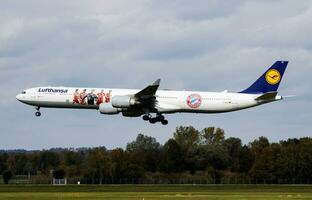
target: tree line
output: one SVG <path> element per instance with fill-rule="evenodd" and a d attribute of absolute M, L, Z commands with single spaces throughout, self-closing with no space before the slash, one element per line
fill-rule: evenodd
<path fill-rule="evenodd" d="M 24 175 L 32 179 L 34 184 L 39 179 L 48 183 L 52 176 L 59 178 L 66 177 L 72 183 L 79 181 L 84 184 L 125 183 L 240 183 L 312 183 L 312 138 L 306 137 L 298 139 L 290 139 L 271 144 L 267 138 L 261 136 L 248 144 L 243 144 L 241 139 L 233 137 L 225 138 L 224 130 L 220 128 L 210 127 L 198 130 L 191 126 L 181 126 L 176 128 L 172 138 L 167 141 L 162 146 L 155 138 L 141 134 L 133 141 L 127 144 L 126 149 L 118 148 L 109 150 L 104 147 L 72 149 L 54 149 L 38 151 L 0 151 L 0 172 L 5 182 L 16 175 Z"/>

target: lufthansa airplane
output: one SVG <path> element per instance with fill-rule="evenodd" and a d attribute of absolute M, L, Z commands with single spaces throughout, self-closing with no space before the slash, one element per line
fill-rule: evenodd
<path fill-rule="evenodd" d="M 284 99 L 277 92 L 280 83 L 288 63 L 288 61 L 277 61 L 254 83 L 249 88 L 237 93 L 231 93 L 227 91 L 219 92 L 182 91 L 164 90 L 158 90 L 160 83 L 160 79 L 156 80 L 153 84 L 149 85 L 142 90 L 132 89 L 91 88 L 55 87 L 39 87 L 27 89 L 15 97 L 21 102 L 36 107 L 36 116 L 41 116 L 40 107 L 60 108 L 96 109 L 102 114 L 112 115 L 122 113 L 123 116 L 130 117 L 139 117 L 143 115 L 143 120 L 148 121 L 153 124 L 160 121 L 163 125 L 169 124 L 163 114 L 180 112 L 193 113 L 219 113 L 235 111 L 257 106 Z"/>

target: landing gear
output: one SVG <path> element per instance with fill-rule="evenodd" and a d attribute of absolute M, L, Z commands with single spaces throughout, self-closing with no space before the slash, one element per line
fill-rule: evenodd
<path fill-rule="evenodd" d="M 163 124 L 161 125 L 166 125 L 168 124 L 168 120 L 166 120 L 164 116 L 158 113 L 156 116 L 157 117 L 153 117 L 149 114 L 143 116 L 142 118 L 144 121 L 148 121 L 152 124 L 155 124 L 156 122 L 160 122 Z"/>
<path fill-rule="evenodd" d="M 37 117 L 41 116 L 40 107 L 36 107 L 37 112 L 35 112 L 35 114 Z"/>
<path fill-rule="evenodd" d="M 145 121 L 147 121 L 151 119 L 151 116 L 149 115 L 145 115 L 141 118 Z"/>
<path fill-rule="evenodd" d="M 157 118 L 150 118 L 149 121 L 151 124 L 155 124 L 157 122 Z"/>
<path fill-rule="evenodd" d="M 163 120 L 161 121 L 162 125 L 167 125 L 168 124 L 168 120 Z"/>
<path fill-rule="evenodd" d="M 166 118 L 162 115 L 159 115 L 155 118 L 158 118 L 159 121 L 164 121 L 165 119 Z"/>

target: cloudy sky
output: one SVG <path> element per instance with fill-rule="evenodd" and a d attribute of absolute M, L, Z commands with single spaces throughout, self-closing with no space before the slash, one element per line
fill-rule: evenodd
<path fill-rule="evenodd" d="M 227 137 L 240 137 L 245 144 L 262 135 L 273 141 L 296 137 L 312 136 L 312 96 L 311 92 L 312 80 L 312 1 L 275 0 L 271 1 L 179 0 L 67 0 L 63 1 L 47 0 L 2 0 L 0 10 L 0 149 L 39 149 L 55 147 L 73 147 L 104 146 L 110 148 L 123 147 L 140 133 L 152 136 L 162 143 L 171 137 L 176 127 L 180 125 L 186 126 L 191 125 L 198 129 L 210 126 L 216 126 L 225 129 Z M 215 91 L 229 90 L 234 92 L 244 89 L 254 81 L 276 60 L 290 60 L 288 68 L 280 88 L 280 94 L 285 95 L 297 94 L 297 97 L 251 109 L 232 113 L 211 115 L 197 114 L 184 114 L 168 115 L 169 126 L 151 125 L 138 118 L 128 118 L 100 115 L 97 111 L 50 109 L 41 109 L 42 117 L 38 118 L 34 116 L 34 108 L 24 105 L 15 99 L 16 94 L 27 88 L 38 86 L 56 86 L 134 88 L 142 88 L 158 78 L 162 79 L 161 88 L 168 89 Z"/>

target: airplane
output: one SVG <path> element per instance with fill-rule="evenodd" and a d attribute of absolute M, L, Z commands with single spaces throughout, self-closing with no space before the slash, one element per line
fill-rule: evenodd
<path fill-rule="evenodd" d="M 241 110 L 257 106 L 276 101 L 284 99 L 279 95 L 277 91 L 289 61 L 276 61 L 267 71 L 248 88 L 236 93 L 231 93 L 226 90 L 222 92 L 181 91 L 167 90 L 159 90 L 160 80 L 159 78 L 152 84 L 141 90 L 135 89 L 90 88 L 58 87 L 38 87 L 27 89 L 16 96 L 16 99 L 21 102 L 35 107 L 36 111 L 35 116 L 41 116 L 40 107 L 55 108 L 96 109 L 102 114 L 112 115 L 121 113 L 126 117 L 139 117 L 143 116 L 143 120 L 148 121 L 152 124 L 159 122 L 164 125 L 168 125 L 168 120 L 165 119 L 164 114 L 181 113 L 221 113 Z"/>

